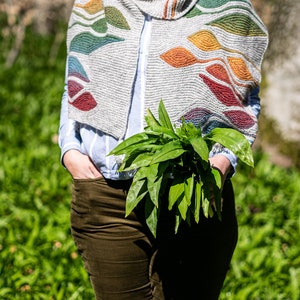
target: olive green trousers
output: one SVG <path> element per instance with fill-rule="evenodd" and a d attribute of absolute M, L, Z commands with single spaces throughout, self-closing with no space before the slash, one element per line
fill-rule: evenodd
<path fill-rule="evenodd" d="M 216 216 L 207 219 L 202 215 L 199 223 L 191 226 L 180 225 L 178 233 L 174 235 L 174 221 L 173 214 L 166 209 L 161 214 L 156 240 L 152 236 L 144 222 L 143 211 L 138 209 L 125 218 L 125 204 L 127 192 L 130 186 L 131 181 L 114 181 L 101 179 L 73 180 L 73 185 L 71 209 L 71 226 L 73 238 L 89 275 L 97 300 L 142 300 L 146 299 L 161 300 L 217 300 L 223 285 L 237 241 L 238 234 L 233 191 L 230 180 L 226 181 L 223 190 L 223 199 L 222 222 Z"/>

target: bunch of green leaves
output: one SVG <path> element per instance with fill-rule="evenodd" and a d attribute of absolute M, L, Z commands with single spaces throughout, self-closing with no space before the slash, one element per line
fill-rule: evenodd
<path fill-rule="evenodd" d="M 182 119 L 181 125 L 177 127 L 171 124 L 170 118 L 162 101 L 160 101 L 157 120 L 148 108 L 145 118 L 146 124 L 145 130 L 126 139 L 108 154 L 111 155 L 123 155 L 123 161 L 118 171 L 137 170 L 127 196 L 125 216 L 128 216 L 141 200 L 145 201 L 145 214 L 146 222 L 153 235 L 156 236 L 157 224 L 161 208 L 161 201 L 168 201 L 168 209 L 173 210 L 176 218 L 175 229 L 176 234 L 182 221 L 187 221 L 189 225 L 193 220 L 198 224 L 202 209 L 205 218 L 212 217 L 216 211 L 221 220 L 221 176 L 218 170 L 211 166 L 209 160 L 209 153 L 215 143 L 219 143 L 233 152 L 246 164 L 253 167 L 253 157 L 251 147 L 244 135 L 234 129 L 226 128 L 215 128 L 209 134 L 202 136 L 201 128 L 196 128 L 193 124 Z"/>

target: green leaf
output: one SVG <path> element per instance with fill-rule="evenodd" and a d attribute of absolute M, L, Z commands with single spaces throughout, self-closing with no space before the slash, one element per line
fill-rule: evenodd
<path fill-rule="evenodd" d="M 174 140 L 176 141 L 172 141 L 164 145 L 160 150 L 160 151 L 154 154 L 151 162 L 152 164 L 155 163 L 164 162 L 162 161 L 171 160 L 177 158 L 185 152 L 187 151 L 181 147 L 183 146 L 181 144 L 178 140 Z"/>
<path fill-rule="evenodd" d="M 152 164 L 154 165 L 150 165 L 147 169 L 147 177 L 148 181 L 147 185 L 149 193 L 150 198 L 153 203 L 156 207 L 158 207 L 158 203 L 159 195 L 161 188 L 161 184 L 163 177 L 163 172 L 159 172 L 159 170 L 160 164 Z M 167 162 L 165 165 L 165 169 L 167 164 Z"/>
<path fill-rule="evenodd" d="M 156 237 L 157 226 L 158 220 L 159 211 L 158 207 L 155 206 L 151 200 L 147 198 L 145 202 L 145 215 L 146 223 L 147 225 L 154 237 Z"/>
<path fill-rule="evenodd" d="M 185 193 L 184 186 L 184 180 L 181 178 L 175 178 L 171 184 L 169 191 L 168 200 L 168 209 L 170 210 L 172 209 L 174 204 L 178 201 L 180 202 L 184 196 L 184 191 Z"/>
<path fill-rule="evenodd" d="M 194 137 L 200 137 L 202 136 L 200 128 L 196 128 L 193 123 L 189 122 L 185 122 L 184 119 L 182 119 L 182 123 L 177 133 L 180 137 L 190 139 Z"/>
<path fill-rule="evenodd" d="M 208 199 L 203 195 L 205 194 L 202 194 L 202 207 L 204 216 L 207 218 L 210 216 L 210 203 Z"/>
<path fill-rule="evenodd" d="M 187 178 L 186 179 L 184 183 L 184 192 L 185 196 L 188 206 L 190 206 L 192 197 L 194 192 L 194 174 L 191 174 L 191 176 Z"/>
<path fill-rule="evenodd" d="M 209 150 L 205 141 L 202 137 L 197 137 L 190 139 L 190 142 L 194 150 L 200 157 L 200 158 L 206 162 L 208 162 L 209 154 Z"/>
<path fill-rule="evenodd" d="M 243 134 L 236 130 L 231 128 L 214 128 L 211 132 L 204 137 L 205 141 L 207 139 L 219 143 L 230 150 L 239 157 L 239 159 L 248 165 L 252 167 L 254 166 L 253 154 L 252 151 L 251 146 L 249 142 Z"/>
<path fill-rule="evenodd" d="M 201 203 L 202 195 L 202 182 L 195 181 L 195 198 L 194 196 L 195 203 L 194 214 L 194 218 L 197 224 L 199 222 L 200 218 Z"/>
<path fill-rule="evenodd" d="M 175 217 L 175 235 L 177 233 L 180 225 L 182 221 L 182 219 L 180 215 L 176 214 Z"/>
<path fill-rule="evenodd" d="M 133 181 L 128 192 L 128 194 L 126 198 L 126 206 L 125 217 L 127 217 L 138 204 L 145 196 L 148 192 L 147 189 L 146 180 L 141 180 L 135 181 L 133 178 Z"/>
<path fill-rule="evenodd" d="M 145 118 L 146 124 L 151 128 L 156 128 L 157 126 L 161 126 L 160 122 L 157 120 L 153 114 L 150 109 L 147 109 L 147 112 Z"/>
<path fill-rule="evenodd" d="M 191 200 L 187 198 L 185 194 L 184 193 L 182 199 L 178 200 L 177 202 L 178 206 L 178 210 L 180 213 L 182 219 L 185 220 L 187 219 L 187 214 L 190 204 Z"/>
<path fill-rule="evenodd" d="M 156 141 L 156 137 L 152 138 L 149 134 L 145 132 L 141 132 L 141 133 L 136 134 L 126 139 L 116 146 L 108 155 L 108 156 L 113 155 L 118 155 L 123 154 L 127 151 L 124 150 L 130 146 L 136 145 L 137 149 L 139 144 L 145 141 L 145 142 L 149 144 L 157 142 Z"/>
<path fill-rule="evenodd" d="M 214 198 L 216 209 L 217 214 L 219 219 L 221 220 L 221 193 L 222 181 L 220 173 L 217 169 L 212 168 L 212 181 L 212 187 Z"/>
<path fill-rule="evenodd" d="M 168 114 L 164 105 L 163 101 L 161 100 L 159 104 L 159 110 L 158 108 L 159 118 L 160 124 L 165 127 L 169 129 L 175 133 L 174 129 L 171 122 Z"/>
<path fill-rule="evenodd" d="M 133 156 L 128 158 L 127 161 L 125 160 L 119 169 L 119 171 L 127 171 L 137 169 L 141 167 L 149 166 L 150 165 L 153 158 L 153 154 L 148 152 L 144 152 L 146 153 L 142 153 L 136 156 Z"/>

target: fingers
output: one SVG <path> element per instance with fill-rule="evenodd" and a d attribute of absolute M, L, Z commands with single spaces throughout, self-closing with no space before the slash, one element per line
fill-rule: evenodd
<path fill-rule="evenodd" d="M 68 150 L 70 151 L 66 152 L 63 158 L 63 162 L 65 166 L 71 175 L 74 179 L 86 179 L 102 177 L 102 175 L 100 172 L 93 163 L 88 156 L 83 154 L 77 150 Z"/>

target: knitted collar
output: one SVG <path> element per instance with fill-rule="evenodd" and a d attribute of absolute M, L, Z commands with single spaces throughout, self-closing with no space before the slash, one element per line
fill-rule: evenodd
<path fill-rule="evenodd" d="M 199 0 L 132 0 L 137 6 L 143 12 L 153 17 L 160 19 L 172 20 L 177 19 L 181 17 L 187 13 L 195 4 Z"/>
<path fill-rule="evenodd" d="M 253 10 L 250 0 L 200 0 L 196 3 L 191 0 L 75 0 L 69 23 L 67 42 L 68 48 L 68 78 L 69 112 L 70 118 L 92 126 L 117 138 L 122 138 L 125 134 L 135 78 L 140 46 L 140 37 L 145 21 L 144 13 L 150 14 L 153 18 L 146 73 L 145 98 L 145 109 L 149 108 L 153 113 L 157 112 L 159 100 L 163 100 L 172 122 L 177 122 L 183 116 L 196 125 L 201 125 L 205 133 L 215 127 L 229 127 L 239 129 L 250 141 L 254 140 L 257 130 L 257 120 L 247 102 L 248 93 L 259 84 L 261 77 L 260 70 L 263 57 L 268 41 L 267 31 L 260 19 Z"/>

